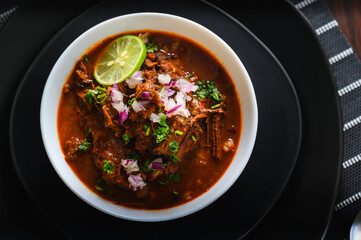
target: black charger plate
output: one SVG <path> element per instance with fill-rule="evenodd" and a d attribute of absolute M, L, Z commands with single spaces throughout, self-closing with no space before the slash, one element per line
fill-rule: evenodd
<path fill-rule="evenodd" d="M 171 237 L 183 239 L 189 236 L 213 238 L 225 237 L 229 239 L 242 237 L 262 219 L 279 197 L 289 178 L 297 158 L 301 139 L 301 125 L 300 110 L 294 89 L 286 73 L 270 52 L 243 27 L 221 12 L 209 5 L 201 2 L 196 2 L 191 4 L 162 2 L 158 1 L 150 5 L 145 1 L 139 1 L 135 4 L 124 5 L 116 1 L 110 1 L 99 5 L 77 18 L 57 35 L 44 49 L 32 65 L 23 80 L 15 99 L 13 107 L 10 131 L 12 155 L 19 174 L 27 187 L 42 208 L 49 213 L 56 223 L 68 236 L 92 238 L 103 236 L 116 236 L 121 232 L 122 236 L 134 236 L 135 231 L 138 237 L 146 237 L 155 229 L 167 229 L 167 232 L 177 232 L 177 235 Z M 87 29 L 104 20 L 124 14 L 145 11 L 167 12 L 189 18 L 207 27 L 223 38 L 237 53 L 248 71 L 255 88 L 259 110 L 259 123 L 257 139 L 253 154 L 245 170 L 231 189 L 217 201 L 202 211 L 180 219 L 159 223 L 138 223 L 114 218 L 98 211 L 84 203 L 66 188 L 50 165 L 41 141 L 39 125 L 39 105 L 44 84 L 53 65 L 62 52 L 74 39 Z M 23 123 L 24 118 L 28 119 L 28 124 Z M 177 231 L 181 225 L 183 231 Z M 29 162 L 29 155 L 34 161 Z M 118 227 L 119 231 L 111 231 Z M 34 127 L 29 129 L 29 124 Z"/>
<path fill-rule="evenodd" d="M 255 33 L 276 55 L 291 76 L 301 101 L 304 125 L 302 146 L 295 172 L 281 197 L 276 205 L 262 222 L 247 238 L 288 239 L 320 239 L 324 233 L 331 215 L 336 193 L 340 161 L 342 153 L 341 124 L 336 92 L 325 57 L 315 35 L 305 19 L 287 2 L 262 2 L 246 1 L 239 3 L 212 0 L 215 4 L 220 6 L 239 20 Z M 0 37 L 0 48 L 3 56 L 0 60 L 2 67 L 9 63 L 17 69 L 2 69 L 3 82 L 0 89 L 1 119 L 2 126 L 6 126 L 13 95 L 24 72 L 40 50 L 55 32 L 87 7 L 82 5 L 74 5 L 70 9 L 62 3 L 37 4 L 31 1 L 10 20 Z M 19 236 L 27 235 L 48 238 L 47 233 L 55 230 L 48 224 L 48 220 L 42 221 L 39 212 L 29 203 L 16 178 L 9 162 L 6 138 L 2 137 L 0 146 L 3 154 L 1 158 L 1 220 L 9 226 L 5 232 Z M 38 192 L 30 192 L 32 196 L 42 194 L 52 188 L 63 187 L 63 183 L 58 180 L 49 182 L 43 179 L 38 179 Z M 30 161 L 46 158 L 42 145 L 39 150 L 33 150 L 28 154 Z M 24 46 L 19 38 L 19 28 L 24 35 L 33 36 L 26 41 L 31 48 Z M 48 162 L 42 160 L 49 172 L 45 174 L 51 176 L 55 174 Z M 27 112 L 24 124 L 31 118 L 36 118 L 31 110 Z M 29 173 L 27 177 L 36 180 L 39 171 Z M 162 228 L 159 234 L 173 236 L 167 229 Z M 22 136 L 37 130 L 28 131 L 33 126 L 28 127 Z M 233 226 L 234 219 L 226 218 L 221 221 L 228 221 Z M 315 82 L 317 87 L 309 87 L 309 82 Z M 17 50 L 22 53 L 21 57 L 13 54 Z M 57 197 L 54 193 L 49 198 L 61 197 L 62 190 Z M 67 218 L 72 221 L 75 212 Z M 96 2 L 89 0 L 88 6 Z M 57 232 L 52 238 L 60 237 Z M 82 219 L 74 228 L 83 223 Z M 42 90 L 34 88 L 35 93 Z M 159 229 L 154 229 L 156 236 Z M 201 230 L 206 232 L 210 227 Z M 34 97 L 30 93 L 29 100 Z M 44 213 L 52 216 L 52 212 Z M 40 129 L 36 122 L 35 128 Z M 99 227 L 105 224 L 99 222 Z M 28 220 L 25 224 L 22 219 Z M 42 29 L 37 28 L 41 25 Z"/>

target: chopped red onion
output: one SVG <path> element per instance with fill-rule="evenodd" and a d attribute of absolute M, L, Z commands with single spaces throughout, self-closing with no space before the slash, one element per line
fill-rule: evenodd
<path fill-rule="evenodd" d="M 139 166 L 138 168 L 137 160 L 127 159 L 123 160 L 121 160 L 121 164 L 124 168 L 127 174 L 131 174 L 130 173 L 139 171 Z"/>
<path fill-rule="evenodd" d="M 184 79 L 179 79 L 175 85 L 181 92 L 187 93 L 192 91 L 196 91 L 198 88 L 199 87 L 195 85 L 195 84 L 188 81 Z"/>
<path fill-rule="evenodd" d="M 183 105 L 178 105 L 172 108 L 168 111 L 167 110 L 167 115 L 170 114 L 171 114 L 177 110 L 178 108 L 182 106 Z"/>
<path fill-rule="evenodd" d="M 141 84 L 143 80 L 142 73 L 142 72 L 138 70 L 138 71 L 135 72 L 130 78 L 126 80 L 126 82 L 128 85 L 128 87 L 132 89 L 136 87 L 136 85 Z"/>
<path fill-rule="evenodd" d="M 146 101 L 139 101 L 139 102 L 135 100 L 134 101 L 132 104 L 132 107 L 135 112 L 138 112 L 142 110 L 146 110 L 144 106 L 148 104 L 150 102 Z"/>
<path fill-rule="evenodd" d="M 143 80 L 142 76 L 142 72 L 138 70 L 139 71 L 137 71 L 129 78 L 133 79 L 138 80 Z"/>
<path fill-rule="evenodd" d="M 134 175 L 130 174 L 128 178 L 129 184 L 129 185 L 133 191 L 136 191 L 138 187 L 141 189 L 145 186 L 146 186 L 146 183 L 144 182 L 142 176 L 141 178 L 141 174 Z"/>
<path fill-rule="evenodd" d="M 128 115 L 126 109 L 125 109 L 119 113 L 119 123 L 122 124 L 123 124 L 123 123 L 128 117 Z"/>
<path fill-rule="evenodd" d="M 176 79 L 172 81 L 165 85 L 165 88 L 169 88 L 176 85 L 178 79 Z"/>
<path fill-rule="evenodd" d="M 172 96 L 175 92 L 174 90 L 170 89 L 166 89 L 166 90 L 168 97 Z"/>
<path fill-rule="evenodd" d="M 159 123 L 162 115 L 164 115 L 164 113 L 160 113 L 156 114 L 152 113 L 150 117 L 150 120 L 155 123 Z"/>
<path fill-rule="evenodd" d="M 117 103 L 123 101 L 123 93 L 118 90 L 118 87 L 115 83 L 111 92 L 111 98 L 113 103 Z M 114 87 L 115 86 L 117 87 Z"/>
<path fill-rule="evenodd" d="M 142 98 L 144 98 L 149 99 L 150 97 L 150 96 L 149 92 L 142 92 L 140 96 Z"/>
<path fill-rule="evenodd" d="M 154 160 L 149 164 L 148 168 L 154 170 L 165 170 L 165 169 L 163 165 L 163 160 L 162 158 L 158 158 Z"/>
<path fill-rule="evenodd" d="M 171 78 L 169 74 L 158 74 L 158 79 L 159 83 L 163 85 L 168 84 L 169 84 L 169 83 L 171 80 Z"/>

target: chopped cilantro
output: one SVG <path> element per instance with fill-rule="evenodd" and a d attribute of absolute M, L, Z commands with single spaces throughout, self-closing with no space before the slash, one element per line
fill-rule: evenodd
<path fill-rule="evenodd" d="M 129 134 L 123 134 L 123 136 L 122 137 L 126 145 L 128 145 L 131 141 Z"/>
<path fill-rule="evenodd" d="M 175 163 L 181 160 L 176 156 L 176 155 L 172 153 L 169 157 L 172 162 Z"/>
<path fill-rule="evenodd" d="M 186 80 L 188 80 L 195 75 L 193 74 L 195 73 L 190 73 L 192 74 L 188 74 L 186 77 Z"/>
<path fill-rule="evenodd" d="M 212 109 L 215 109 L 220 107 L 221 105 L 221 103 L 214 105 L 210 108 Z"/>
<path fill-rule="evenodd" d="M 162 142 L 162 141 L 167 139 L 167 137 L 171 132 L 168 126 L 164 127 L 158 127 L 154 133 L 153 133 L 156 137 L 156 143 L 158 143 Z"/>
<path fill-rule="evenodd" d="M 97 89 L 103 92 L 107 91 L 105 90 L 107 89 L 103 87 L 97 86 Z"/>
<path fill-rule="evenodd" d="M 175 130 L 175 133 L 179 135 L 183 135 L 183 132 L 179 130 Z"/>
<path fill-rule="evenodd" d="M 181 181 L 181 177 L 180 173 L 175 173 L 177 174 L 170 173 L 169 175 L 169 179 L 173 181 L 178 183 L 179 182 Z"/>
<path fill-rule="evenodd" d="M 86 140 L 84 140 L 81 145 L 78 146 L 78 150 L 85 151 L 86 151 L 91 143 Z"/>
<path fill-rule="evenodd" d="M 160 120 L 159 124 L 162 126 L 168 126 L 166 122 L 166 115 L 162 115 L 160 118 Z"/>
<path fill-rule="evenodd" d="M 95 185 L 95 189 L 102 192 L 103 190 L 104 192 L 104 190 L 108 192 L 109 195 L 112 195 L 114 192 L 114 190 L 108 187 L 104 181 L 100 179 L 98 180 L 97 181 L 97 185 Z"/>
<path fill-rule="evenodd" d="M 196 138 L 192 135 L 191 137 L 194 142 L 196 141 Z"/>
<path fill-rule="evenodd" d="M 83 55 L 83 59 L 87 62 L 89 63 L 90 61 L 89 57 L 87 55 Z"/>
<path fill-rule="evenodd" d="M 146 44 L 147 53 L 153 53 L 153 52 L 158 50 L 158 48 L 156 44 L 157 43 L 155 43 L 151 41 Z"/>
<path fill-rule="evenodd" d="M 101 93 L 103 94 L 99 94 L 95 97 L 99 99 L 99 98 L 103 98 L 108 95 L 105 93 Z"/>
<path fill-rule="evenodd" d="M 100 91 L 89 89 L 88 88 L 85 94 L 85 98 L 84 101 L 87 102 L 92 103 L 93 101 L 93 100 L 99 92 Z"/>
<path fill-rule="evenodd" d="M 172 152 L 177 152 L 179 147 L 178 142 L 175 140 L 171 142 L 169 142 L 169 150 Z"/>
<path fill-rule="evenodd" d="M 199 99 L 210 98 L 218 102 L 222 101 L 224 99 L 222 99 L 214 81 L 208 81 L 202 80 L 204 81 L 197 81 L 196 84 L 198 87 L 198 89 L 196 93 Z"/>
<path fill-rule="evenodd" d="M 105 171 L 109 173 L 109 174 L 113 174 L 114 170 L 114 165 L 110 162 L 106 160 L 105 159 L 103 167 L 103 171 Z"/>
<path fill-rule="evenodd" d="M 159 123 L 161 126 L 157 128 L 155 132 L 152 134 L 156 136 L 156 143 L 160 143 L 162 141 L 167 139 L 167 137 L 171 132 L 168 125 L 167 126 L 166 119 L 166 115 L 162 115 Z"/>
<path fill-rule="evenodd" d="M 179 200 L 180 196 L 180 193 L 174 190 L 172 192 L 172 200 L 175 201 Z"/>
<path fill-rule="evenodd" d="M 128 101 L 129 106 L 133 106 L 132 105 L 135 100 L 135 98 L 133 98 L 129 100 Z"/>
<path fill-rule="evenodd" d="M 92 130 L 93 129 L 89 128 L 87 133 L 85 137 L 87 138 L 89 138 L 87 137 L 92 138 Z"/>
<path fill-rule="evenodd" d="M 97 103 L 102 103 L 107 99 L 108 95 L 108 93 L 106 93 L 106 89 L 103 87 L 98 86 L 97 89 L 98 90 L 91 89 L 87 89 L 85 94 L 85 98 L 84 101 L 92 104 L 94 99 L 95 99 Z"/>
<path fill-rule="evenodd" d="M 144 125 L 143 126 L 143 130 L 147 131 L 146 132 L 146 136 L 148 136 L 150 134 L 150 130 L 151 130 L 150 126 Z"/>
<path fill-rule="evenodd" d="M 91 128 L 89 128 L 87 134 L 85 136 L 85 140 L 81 143 L 82 144 L 78 146 L 78 150 L 82 151 L 86 151 L 91 144 L 92 138 L 92 132 Z"/>

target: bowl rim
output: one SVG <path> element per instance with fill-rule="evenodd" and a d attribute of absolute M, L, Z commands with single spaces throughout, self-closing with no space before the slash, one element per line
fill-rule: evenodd
<path fill-rule="evenodd" d="M 243 64 L 237 55 L 224 40 L 207 28 L 192 20 L 172 14 L 153 12 L 141 12 L 122 15 L 100 22 L 81 34 L 68 46 L 55 63 L 47 79 L 42 96 L 40 110 L 40 124 L 42 140 L 48 157 L 53 167 L 59 176 L 69 189 L 85 202 L 97 209 L 110 215 L 128 220 L 148 222 L 164 221 L 184 217 L 200 210 L 211 204 L 226 192 L 236 181 L 246 166 L 250 158 L 254 146 L 257 133 L 258 121 L 258 112 L 255 94 L 251 80 Z M 247 138 L 248 142 L 246 152 L 242 153 L 244 160 L 238 170 L 233 173 L 228 181 L 224 183 L 221 181 L 234 163 L 242 141 L 244 128 L 243 127 L 244 117 L 242 113 L 242 132 L 237 151 L 231 163 L 221 177 L 208 191 L 186 203 L 169 208 L 157 210 L 147 210 L 133 209 L 114 204 L 107 200 L 100 197 L 86 186 L 76 175 L 71 169 L 64 158 L 62 150 L 60 156 L 54 156 L 53 150 L 49 140 L 49 132 L 46 128 L 48 120 L 48 99 L 50 91 L 57 73 L 62 63 L 66 60 L 77 45 L 81 43 L 81 39 L 85 39 L 94 32 L 101 31 L 104 27 L 118 21 L 135 17 L 154 17 L 171 19 L 196 28 L 203 34 L 206 34 L 220 44 L 237 64 L 243 75 L 245 85 L 249 94 L 250 110 L 249 114 L 252 121 L 248 127 L 251 135 Z M 56 160 L 63 161 L 66 165 L 73 175 L 69 181 L 69 176 L 65 176 L 64 171 Z M 177 33 L 177 31 L 168 31 L 181 35 L 198 43 L 203 47 L 207 49 L 213 54 L 215 53 L 203 44 L 189 36 Z M 56 122 L 56 138 L 59 144 L 57 125 L 57 116 L 60 98 L 56 100 L 57 105 L 55 118 Z M 62 88 L 75 63 L 74 63 L 69 71 L 64 76 L 64 80 L 60 83 Z M 106 37 L 104 37 L 87 46 L 83 53 L 93 45 Z M 230 75 L 230 69 L 216 56 Z M 149 29 L 158 30 L 156 27 L 154 28 L 140 28 L 134 30 Z M 75 56 L 76 62 L 82 55 Z M 74 177 L 79 180 L 73 183 Z M 85 188 L 86 192 L 78 190 Z M 241 107 L 243 114 L 243 101 Z M 118 33 L 128 32 L 126 30 Z M 218 187 L 215 191 L 215 186 L 220 186 Z M 221 186 L 219 184 L 226 184 Z"/>

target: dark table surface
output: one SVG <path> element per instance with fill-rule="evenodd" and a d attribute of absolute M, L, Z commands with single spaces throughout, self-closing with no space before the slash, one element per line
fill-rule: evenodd
<path fill-rule="evenodd" d="M 0 198 L 0 211 L 2 214 L 7 216 L 7 222 L 0 222 L 0 238 L 7 236 L 11 236 L 15 239 L 38 239 L 45 237 L 41 229 L 45 232 L 49 229 L 56 231 L 47 221 L 34 221 L 33 216 L 35 216 L 37 210 L 30 204 L 25 204 L 32 201 L 26 195 L 21 199 Z M 361 0 L 324 0 L 324 1 L 335 18 L 338 22 L 341 29 L 359 57 L 361 57 L 361 32 L 360 28 L 361 24 Z M 4 186 L 11 192 L 15 192 L 23 188 L 20 182 L 15 181 L 8 184 L 1 184 Z M 0 162 L 0 169 L 7 169 L 12 172 L 13 168 L 6 162 Z M 24 229 L 20 231 L 14 227 L 14 222 L 23 225 Z M 17 207 L 13 209 L 5 208 L 1 207 L 6 205 L 17 206 Z M 20 220 L 17 216 L 24 212 L 28 212 Z M 0 182 L 6 182 L 6 179 L 3 179 L 0 173 Z M 53 236 L 59 236 L 59 239 L 63 239 L 60 233 L 59 235 L 54 234 Z M 6 201 L 12 201 L 12 204 L 7 204 Z M 41 224 L 42 228 L 39 228 L 39 224 Z M 15 171 L 10 174 L 16 174 Z"/>
<path fill-rule="evenodd" d="M 359 57 L 361 57 L 361 0 L 324 0 L 327 6 L 337 21 L 341 30 Z"/>

